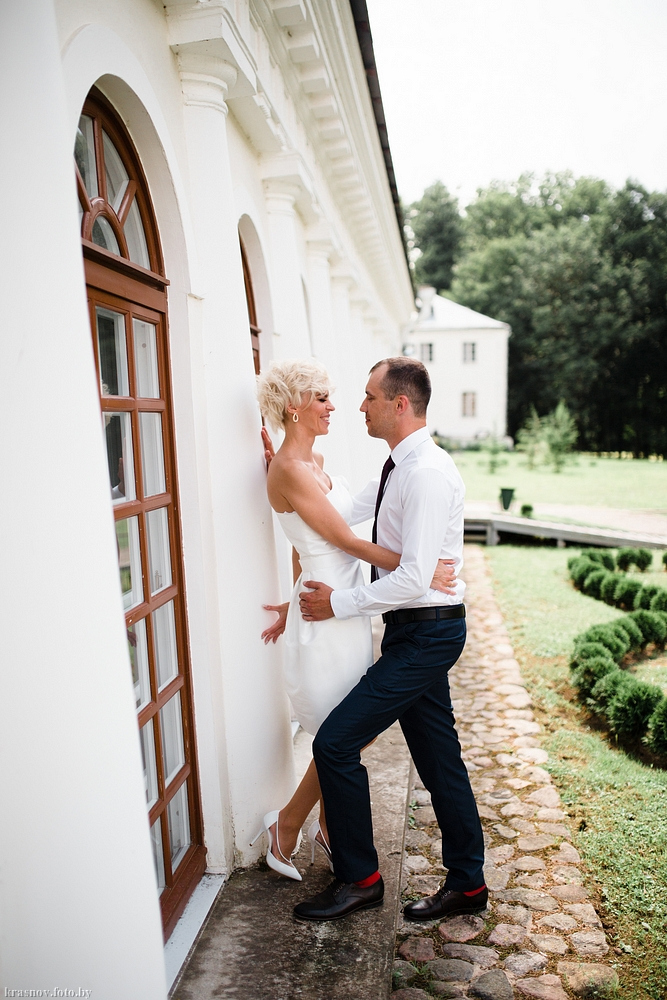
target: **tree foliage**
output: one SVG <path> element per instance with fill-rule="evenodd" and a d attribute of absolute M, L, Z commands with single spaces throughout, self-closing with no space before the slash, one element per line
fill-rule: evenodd
<path fill-rule="evenodd" d="M 577 178 L 567 173 L 546 176 L 539 183 L 528 173 L 512 184 L 492 183 L 466 209 L 460 240 L 449 239 L 445 258 L 425 222 L 416 243 L 423 252 L 416 265 L 419 278 L 444 289 L 455 260 L 450 295 L 458 302 L 512 325 L 509 352 L 509 432 L 514 435 L 531 417 L 531 407 L 541 416 L 553 411 L 562 399 L 577 423 L 580 447 L 596 451 L 630 451 L 636 454 L 667 453 L 667 194 L 652 192 L 630 180 L 617 192 L 597 178 Z M 413 208 L 428 203 L 427 193 L 446 189 L 435 184 Z"/>
<path fill-rule="evenodd" d="M 449 289 L 452 281 L 453 266 L 458 256 L 463 235 L 463 221 L 460 214 L 457 199 L 451 196 L 442 182 L 438 181 L 425 190 L 422 198 L 411 206 L 408 215 L 412 244 L 420 253 L 415 256 L 415 278 L 418 283 L 434 286 L 438 292 Z"/>

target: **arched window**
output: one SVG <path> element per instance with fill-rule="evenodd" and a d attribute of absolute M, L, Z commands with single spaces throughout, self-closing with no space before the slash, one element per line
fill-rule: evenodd
<path fill-rule="evenodd" d="M 76 138 L 75 163 L 90 314 L 106 442 L 110 497 L 114 512 L 121 586 L 144 768 L 147 811 L 166 936 L 170 932 L 205 867 L 195 744 L 183 582 L 167 324 L 166 281 L 155 218 L 141 165 L 123 124 L 103 96 L 94 90 L 84 105 Z"/>
<path fill-rule="evenodd" d="M 257 323 L 257 315 L 251 275 L 246 252 L 242 239 L 240 239 L 240 243 L 244 280 L 246 299 L 247 304 L 254 368 L 256 376 L 260 374 L 260 348 L 259 335 L 261 331 Z"/>

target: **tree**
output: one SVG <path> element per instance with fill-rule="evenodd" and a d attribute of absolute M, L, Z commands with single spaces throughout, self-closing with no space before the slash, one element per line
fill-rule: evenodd
<path fill-rule="evenodd" d="M 451 196 L 442 182 L 438 181 L 424 191 L 422 198 L 411 206 L 408 215 L 411 237 L 414 247 L 421 252 L 415 259 L 415 277 L 418 283 L 432 285 L 438 292 L 450 289 L 453 266 L 458 256 L 463 232 L 463 224 L 459 211 L 457 199 Z"/>
<path fill-rule="evenodd" d="M 544 438 L 548 451 L 548 459 L 553 464 L 555 472 L 561 472 L 569 454 L 577 440 L 578 434 L 576 424 L 565 403 L 561 400 L 554 411 L 542 420 Z"/>

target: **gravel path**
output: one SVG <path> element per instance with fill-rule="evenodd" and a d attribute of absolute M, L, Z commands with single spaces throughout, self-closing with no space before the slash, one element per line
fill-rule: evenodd
<path fill-rule="evenodd" d="M 444 997 L 474 997 L 483 1000 L 519 1000 L 524 997 L 553 1000 L 604 994 L 604 987 L 618 985 L 602 924 L 589 897 L 579 854 L 574 848 L 559 794 L 544 766 L 549 756 L 540 746 L 540 730 L 494 595 L 482 548 L 466 546 L 466 571 L 469 638 L 465 651 L 450 677 L 459 734 L 486 837 L 486 880 L 491 894 L 488 909 L 480 916 L 462 916 L 423 925 L 398 920 L 394 1000 L 425 1000 L 428 996 L 420 970 L 428 969 L 430 993 Z M 434 892 L 444 879 L 438 832 L 428 793 L 416 778 L 406 839 L 402 884 L 404 901 Z"/>

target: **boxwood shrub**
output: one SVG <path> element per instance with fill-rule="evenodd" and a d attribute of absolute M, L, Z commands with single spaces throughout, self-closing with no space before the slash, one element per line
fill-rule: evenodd
<path fill-rule="evenodd" d="M 628 616 L 625 616 L 609 623 L 616 635 L 623 640 L 626 636 L 629 643 L 629 648 L 634 651 L 640 651 L 643 645 L 643 634 L 637 624 Z"/>
<path fill-rule="evenodd" d="M 607 577 L 611 575 L 608 570 L 602 568 L 598 568 L 587 575 L 584 580 L 581 588 L 583 593 L 596 599 L 600 599 L 600 588 L 602 583 Z"/>
<path fill-rule="evenodd" d="M 610 662 L 615 663 L 612 655 L 609 649 L 601 643 L 593 641 L 583 641 L 575 646 L 575 650 L 571 664 L 572 669 L 580 663 L 587 659 L 598 658 L 608 659 Z"/>
<path fill-rule="evenodd" d="M 634 563 L 640 572 L 644 572 L 651 566 L 653 559 L 653 553 L 649 550 L 644 548 L 635 549 Z"/>
<path fill-rule="evenodd" d="M 614 603 L 619 607 L 631 610 L 634 608 L 634 603 L 637 593 L 642 589 L 642 585 L 641 581 L 623 576 L 619 576 L 614 592 Z"/>
<path fill-rule="evenodd" d="M 650 603 L 650 610 L 656 612 L 667 611 L 667 589 L 660 589 L 657 594 L 655 594 Z"/>
<path fill-rule="evenodd" d="M 635 548 L 625 547 L 619 549 L 616 558 L 616 564 L 619 570 L 626 572 L 631 564 L 634 562 L 634 557 L 636 553 Z"/>
<path fill-rule="evenodd" d="M 606 623 L 592 626 L 579 636 L 575 642 L 598 642 L 605 646 L 610 652 L 615 661 L 619 662 L 628 651 L 630 647 L 630 641 L 626 634 L 619 635 L 613 627 L 613 623 Z"/>
<path fill-rule="evenodd" d="M 614 571 L 615 567 L 615 561 L 613 555 L 606 550 L 593 548 L 582 549 L 581 557 L 586 557 L 595 562 L 599 562 L 603 567 L 610 571 Z"/>
<path fill-rule="evenodd" d="M 652 611 L 638 610 L 629 614 L 627 618 L 633 621 L 638 627 L 642 633 L 643 639 L 643 645 L 650 643 L 661 645 L 663 644 L 667 635 L 667 623 L 661 614 Z"/>
<path fill-rule="evenodd" d="M 580 698 L 584 700 L 588 698 L 599 680 L 611 672 L 619 672 L 613 660 L 607 657 L 598 656 L 584 659 L 576 663 L 572 672 L 572 683 L 578 689 Z"/>
<path fill-rule="evenodd" d="M 612 730 L 620 735 L 628 736 L 639 739 L 645 735 L 650 719 L 658 704 L 664 699 L 661 689 L 655 685 L 629 677 L 632 683 L 619 686 L 616 694 L 607 705 L 606 715 Z"/>
<path fill-rule="evenodd" d="M 581 588 L 584 580 L 590 573 L 600 569 L 600 564 L 586 557 L 579 557 L 573 561 L 570 570 L 570 575 L 576 587 Z"/>
<path fill-rule="evenodd" d="M 661 702 L 659 702 L 652 715 L 649 722 L 649 734 L 647 740 L 648 745 L 657 755 L 667 755 L 667 698 L 663 698 Z"/>
<path fill-rule="evenodd" d="M 601 582 L 600 591 L 600 597 L 604 602 L 613 606 L 615 603 L 615 593 L 617 584 L 619 578 L 617 574 L 609 573 L 606 579 Z"/>
<path fill-rule="evenodd" d="M 652 599 L 662 588 L 656 584 L 644 584 L 637 593 L 635 599 L 635 609 L 640 609 L 642 608 L 648 610 Z"/>
<path fill-rule="evenodd" d="M 588 703 L 599 714 L 606 717 L 606 710 L 608 705 L 617 695 L 621 687 L 631 685 L 633 678 L 627 673 L 618 668 L 603 675 L 592 688 Z"/>

